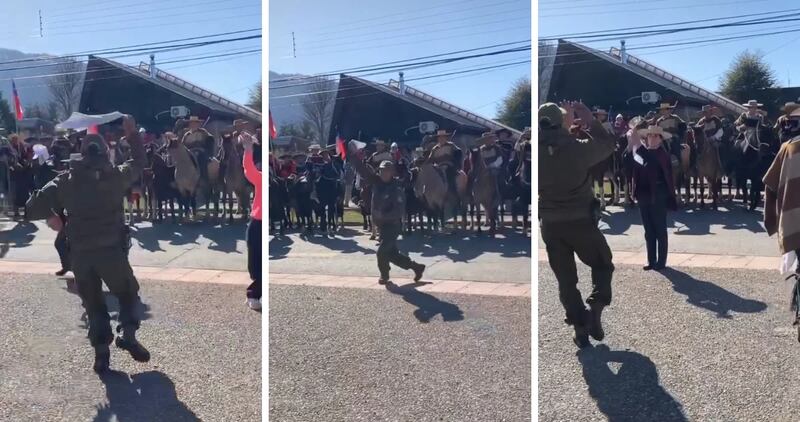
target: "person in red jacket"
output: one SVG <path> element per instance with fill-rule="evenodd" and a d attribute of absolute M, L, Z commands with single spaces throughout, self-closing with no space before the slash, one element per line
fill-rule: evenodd
<path fill-rule="evenodd" d="M 261 300 L 262 292 L 261 274 L 262 270 L 262 238 L 261 234 L 262 208 L 261 198 L 262 192 L 262 173 L 255 164 L 253 149 L 257 138 L 247 132 L 241 132 L 238 138 L 239 142 L 244 146 L 243 164 L 245 176 L 254 187 L 255 191 L 252 206 L 251 218 L 247 230 L 246 240 L 248 252 L 248 271 L 252 281 L 247 290 L 247 305 L 254 310 L 260 310 L 262 306 Z"/>

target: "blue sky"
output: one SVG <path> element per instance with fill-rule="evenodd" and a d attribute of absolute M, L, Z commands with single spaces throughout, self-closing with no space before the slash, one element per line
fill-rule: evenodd
<path fill-rule="evenodd" d="M 2 0 L 3 24 L 0 28 L 0 47 L 31 53 L 61 54 L 184 38 L 261 27 L 261 0 L 240 0 L 220 1 L 198 0 L 191 2 L 136 0 Z M 246 101 L 249 88 L 261 78 L 261 54 L 255 53 L 247 55 L 222 57 L 181 63 L 165 64 L 163 68 L 191 82 L 236 101 Z M 157 54 L 156 61 L 162 61 L 219 54 L 260 48 L 262 40 L 254 39 L 238 42 Z M 147 53 L 140 56 L 116 59 L 124 63 L 137 64 L 141 61 L 149 61 Z M 41 8 L 44 38 L 38 36 L 39 24 L 38 12 Z"/>
<path fill-rule="evenodd" d="M 409 0 L 404 2 L 343 0 L 339 1 L 312 0 L 306 1 L 272 0 L 269 4 L 269 69 L 281 73 L 312 74 L 467 49 L 531 39 L 531 0 L 504 0 L 489 2 L 482 0 Z M 525 76 L 530 77 L 531 65 L 527 63 L 506 68 L 409 82 L 410 86 L 418 88 L 479 114 L 494 116 L 498 105 L 515 81 Z M 405 71 L 406 79 L 531 59 L 530 51 L 493 57 L 480 58 L 451 64 Z M 397 72 L 369 77 L 372 81 L 386 82 L 391 78 L 397 79 Z M 292 31 L 295 32 L 296 58 L 292 57 Z"/>
<path fill-rule="evenodd" d="M 776 24 L 725 28 L 627 40 L 630 53 L 708 89 L 718 89 L 721 76 L 726 71 L 736 55 L 747 49 L 766 53 L 765 58 L 775 72 L 779 85 L 787 87 L 790 79 L 792 86 L 800 86 L 800 57 L 796 54 L 800 41 L 800 21 Z M 551 36 L 569 33 L 610 29 L 760 13 L 789 9 L 800 9 L 800 3 L 795 0 L 708 0 L 701 2 L 694 0 L 655 0 L 647 2 L 636 2 L 629 0 L 573 0 L 569 2 L 554 0 L 542 0 L 539 4 L 539 36 Z M 740 35 L 754 35 L 748 38 L 732 41 L 636 50 L 636 46 L 646 46 L 694 40 L 705 40 Z M 619 40 L 589 43 L 592 47 L 607 50 L 611 45 L 618 46 Z M 766 36 L 755 36 L 755 34 L 795 29 L 789 33 Z"/>

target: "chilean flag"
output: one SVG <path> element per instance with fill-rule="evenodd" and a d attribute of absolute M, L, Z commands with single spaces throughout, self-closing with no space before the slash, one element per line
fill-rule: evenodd
<path fill-rule="evenodd" d="M 339 154 L 342 158 L 342 159 L 346 159 L 346 149 L 344 137 L 343 139 L 337 131 L 336 142 L 336 148 Z"/>
<path fill-rule="evenodd" d="M 14 81 L 12 79 L 13 96 L 16 120 L 22 120 L 24 117 L 24 110 L 21 103 L 16 86 Z"/>
<path fill-rule="evenodd" d="M 277 138 L 277 132 L 270 109 L 269 114 L 269 135 L 270 139 L 273 139 Z"/>

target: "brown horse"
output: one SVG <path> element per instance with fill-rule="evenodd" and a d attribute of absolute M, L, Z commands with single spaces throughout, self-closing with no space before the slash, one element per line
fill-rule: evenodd
<path fill-rule="evenodd" d="M 497 216 L 501 198 L 498 187 L 498 180 L 494 173 L 486 166 L 477 149 L 470 150 L 471 168 L 472 201 L 478 206 L 483 207 L 486 213 L 486 217 L 490 224 L 490 228 L 489 235 L 494 236 L 497 230 Z M 480 214 L 478 211 L 477 216 L 478 233 L 481 233 Z"/>
<path fill-rule="evenodd" d="M 705 195 L 705 187 L 704 178 L 707 182 L 712 196 L 712 208 L 717 210 L 718 197 L 721 187 L 721 181 L 723 174 L 722 166 L 719 153 L 719 145 L 716 141 L 710 140 L 706 137 L 702 127 L 692 127 L 688 132 L 689 139 L 693 144 L 695 148 L 697 159 L 695 168 L 691 169 L 691 173 L 695 177 L 694 188 L 694 197 L 698 197 L 697 192 L 698 182 L 700 187 L 700 208 L 704 207 Z"/>

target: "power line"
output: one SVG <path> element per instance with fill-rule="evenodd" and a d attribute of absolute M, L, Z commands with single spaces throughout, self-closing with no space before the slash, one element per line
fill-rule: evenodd
<path fill-rule="evenodd" d="M 752 17 L 760 16 L 773 15 L 779 13 L 800 12 L 800 8 L 795 9 L 790 9 L 740 15 L 712 18 L 684 21 L 659 24 L 651 24 L 640 26 L 629 27 L 573 33 L 542 37 L 538 37 L 540 41 L 550 41 L 584 35 L 597 34 L 605 34 L 631 30 L 662 27 L 669 27 L 677 25 L 686 25 L 696 23 L 701 23 Z"/>
<path fill-rule="evenodd" d="M 501 47 L 528 42 L 532 41 L 529 39 L 524 40 L 515 41 L 474 48 L 441 53 L 425 56 L 416 57 L 412 58 L 361 66 L 342 69 L 314 75 L 271 80 L 270 83 L 281 82 L 295 81 L 299 79 L 320 78 L 318 77 L 332 76 L 347 72 L 353 72 L 367 68 L 373 68 L 379 66 L 407 62 L 457 54 L 483 50 L 491 48 Z"/>
<path fill-rule="evenodd" d="M 401 65 L 376 66 L 371 68 L 354 71 L 349 72 L 352 73 L 383 71 L 374 74 L 389 73 L 401 69 L 409 69 L 432 66 L 483 57 L 493 56 L 517 52 L 525 52 L 530 51 L 530 45 L 520 47 L 494 51 L 485 53 L 454 57 L 445 59 L 431 60 L 412 63 L 408 63 Z M 300 86 L 305 85 L 314 84 L 317 82 L 304 83 L 288 85 L 282 85 L 281 88 Z M 327 74 L 324 76 L 333 76 L 339 73 Z M 318 75 L 317 78 L 323 77 Z"/>
<path fill-rule="evenodd" d="M 184 49 L 201 47 L 218 44 L 253 39 L 259 39 L 263 36 L 257 35 L 226 39 L 206 41 L 193 43 L 180 44 L 160 46 L 155 48 L 136 48 L 105 52 L 105 54 L 135 53 L 134 56 L 143 51 L 152 52 L 164 52 L 180 50 Z M 18 67 L 4 68 L 0 69 L 0 72 L 7 71 L 28 69 L 53 66 L 53 63 L 44 64 Z M 117 58 L 126 56 L 114 56 Z"/>
<path fill-rule="evenodd" d="M 629 13 L 635 13 L 666 10 L 674 10 L 676 6 L 669 6 L 671 7 L 649 8 L 641 9 L 637 8 L 624 10 L 610 10 L 581 13 L 568 13 L 545 15 L 540 15 L 539 18 L 563 17 L 567 16 L 572 17 L 576 16 L 599 15 L 611 14 L 624 12 Z M 740 4 L 750 4 L 760 2 L 770 1 L 768 0 L 740 0 L 731 2 L 708 4 L 704 4 L 681 6 L 681 9 L 691 9 L 733 5 Z"/>
<path fill-rule="evenodd" d="M 131 5 L 124 7 L 120 7 L 94 8 L 90 11 L 73 11 L 68 13 L 56 14 L 50 17 L 57 18 L 68 16 L 81 15 L 80 19 L 99 19 L 107 17 L 126 16 L 156 11 L 161 12 L 169 10 L 183 10 L 188 9 L 186 5 L 174 7 L 167 7 L 149 8 L 146 10 L 122 13 L 117 13 L 118 10 L 126 8 L 139 7 L 144 5 L 157 3 L 163 6 L 164 0 L 158 1 L 145 2 Z M 221 2 L 217 0 L 191 4 L 192 8 L 196 8 L 199 6 L 210 4 L 220 4 Z M 66 19 L 51 21 L 48 23 L 74 22 L 75 18 Z M 87 16 L 87 14 L 92 14 L 95 12 L 102 12 L 110 10 L 114 11 L 114 13 L 103 13 L 98 16 Z M 252 5 L 238 6 L 242 8 L 246 7 L 261 6 L 260 4 L 250 4 Z M 232 3 L 230 0 L 228 4 Z"/>
<path fill-rule="evenodd" d="M 165 23 L 154 23 L 156 24 L 129 26 L 118 26 L 114 28 L 93 30 L 85 30 L 69 32 L 59 32 L 53 33 L 49 32 L 45 35 L 47 36 L 82 35 L 96 33 L 115 31 L 124 31 L 138 29 L 142 29 L 158 27 L 163 27 Z M 169 22 L 170 27 L 190 25 L 196 25 L 197 23 L 212 22 L 218 22 L 224 20 L 246 18 L 253 17 L 252 13 L 244 14 L 229 16 L 209 18 L 210 19 L 196 19 L 189 21 Z"/>
<path fill-rule="evenodd" d="M 321 42 L 312 42 L 306 45 L 313 45 L 315 49 L 329 47 L 332 41 L 335 46 L 341 44 L 340 40 L 358 38 L 363 40 L 364 34 L 353 34 L 340 37 L 327 37 Z M 397 38 L 398 36 L 378 38 L 372 37 L 377 34 L 387 33 L 408 32 L 408 28 L 396 28 L 383 31 L 371 31 L 369 35 L 370 41 L 390 39 Z M 512 19 L 505 19 L 505 20 L 480 23 L 474 23 L 471 25 L 462 26 L 454 28 L 445 28 L 441 30 L 431 31 L 426 31 L 426 33 L 441 32 L 458 28 L 471 27 L 479 25 L 485 25 L 507 21 Z M 496 13 L 484 14 L 475 18 L 483 18 L 492 16 L 505 15 L 511 13 L 518 15 L 523 14 L 521 10 L 516 9 L 512 10 L 507 10 Z M 439 21 L 442 25 L 455 22 L 460 23 L 466 22 L 464 18 L 459 19 Z M 525 19 L 530 19 L 530 15 L 529 11 L 525 11 L 524 15 Z M 301 39 L 301 47 L 304 45 Z"/>

